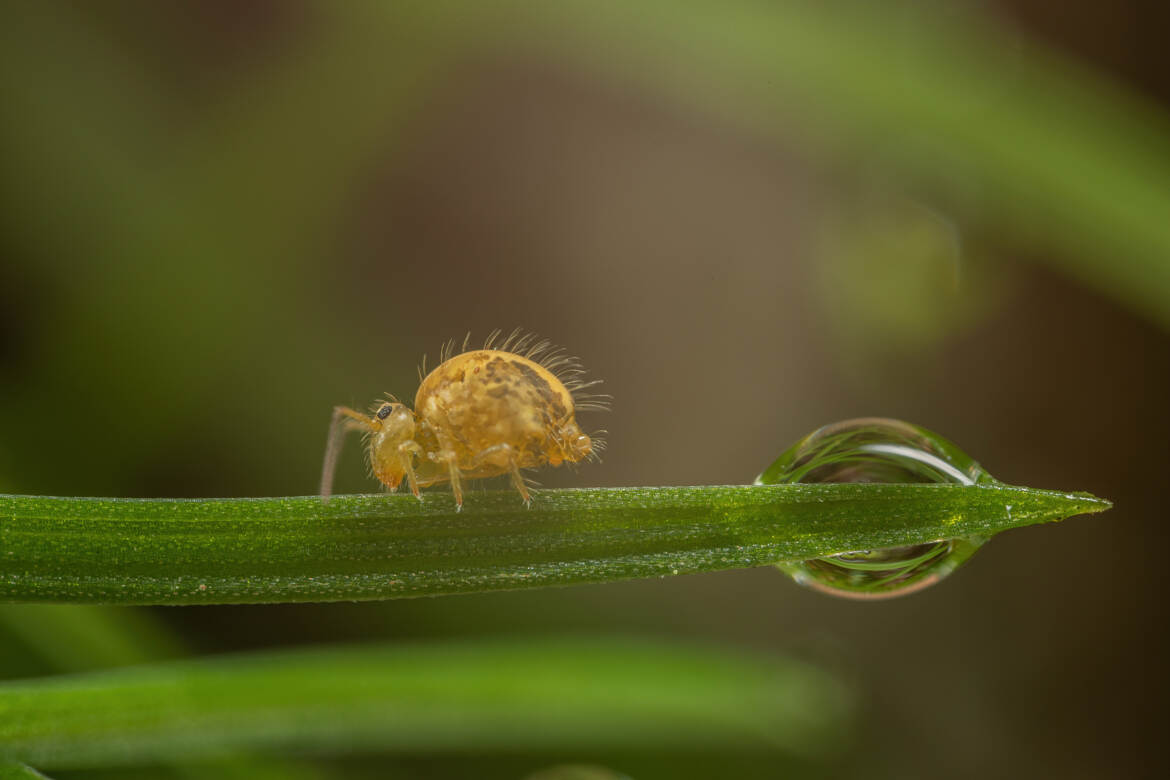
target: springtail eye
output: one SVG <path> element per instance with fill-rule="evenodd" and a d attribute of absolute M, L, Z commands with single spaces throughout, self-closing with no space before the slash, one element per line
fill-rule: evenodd
<path fill-rule="evenodd" d="M 379 408 L 375 415 L 377 419 L 382 420 L 386 419 L 393 411 L 393 405 L 389 404 L 385 404 Z"/>

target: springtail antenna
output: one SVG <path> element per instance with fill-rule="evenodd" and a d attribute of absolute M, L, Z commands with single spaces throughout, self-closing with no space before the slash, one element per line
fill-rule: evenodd
<path fill-rule="evenodd" d="M 372 428 L 365 416 L 349 407 L 338 406 L 334 408 L 328 435 L 320 486 L 320 495 L 323 502 L 327 505 L 331 496 L 337 462 L 347 433 L 356 430 L 368 431 Z"/>

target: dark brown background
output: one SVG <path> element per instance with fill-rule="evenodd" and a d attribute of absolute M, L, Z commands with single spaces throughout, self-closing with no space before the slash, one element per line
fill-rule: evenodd
<path fill-rule="evenodd" d="M 418 360 L 448 338 L 524 326 L 575 351 L 615 398 L 613 412 L 590 421 L 610 431 L 605 463 L 539 475 L 546 486 L 746 483 L 795 439 L 824 423 L 867 414 L 901 418 L 940 431 L 1008 483 L 1096 492 L 1117 504 L 1108 514 L 1005 533 L 944 585 L 900 601 L 855 604 L 804 591 L 768 569 L 597 587 L 380 604 L 158 610 L 200 652 L 347 639 L 551 631 L 632 631 L 794 653 L 839 669 L 863 696 L 854 752 L 841 768 L 878 776 L 1137 778 L 1165 764 L 1164 501 L 1170 389 L 1166 330 L 1052 269 L 1060 266 L 908 187 L 895 171 L 816 164 L 794 143 L 765 141 L 641 92 L 617 90 L 567 66 L 502 52 L 466 58 L 452 73 L 426 84 L 383 143 L 366 141 L 358 175 L 333 181 L 347 147 L 346 117 L 290 108 L 256 129 L 252 145 L 191 165 L 190 134 L 248 106 L 246 86 L 310 49 L 317 35 L 348 35 L 321 7 L 299 3 L 126 3 L 5 5 L 1 14 L 28 35 L 6 44 L 4 85 L 31 80 L 46 101 L 7 100 L 0 138 L 0 489 L 25 493 L 176 496 L 313 493 L 331 405 L 364 405 L 385 391 L 412 397 Z M 1047 43 L 1164 104 L 1170 97 L 1163 3 L 1075 4 L 1005 0 L 987 7 L 1026 48 Z M 317 159 L 281 145 L 284 128 L 316 122 L 339 139 Z M 925 269 L 924 293 L 891 302 L 865 296 L 885 276 Z M 340 490 L 372 490 L 355 451 L 343 460 Z M 181 205 L 202 187 L 219 208 L 195 217 Z M 271 175 L 287 175 L 289 204 L 272 200 Z"/>

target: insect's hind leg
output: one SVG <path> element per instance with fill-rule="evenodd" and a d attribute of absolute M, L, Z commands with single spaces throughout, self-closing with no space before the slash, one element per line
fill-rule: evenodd
<path fill-rule="evenodd" d="M 323 503 L 327 503 L 332 493 L 332 486 L 338 458 L 347 433 L 357 430 L 364 431 L 372 430 L 373 426 L 365 415 L 350 408 L 338 405 L 334 409 L 327 440 L 327 445 L 322 470 L 320 493 Z"/>
<path fill-rule="evenodd" d="M 531 498 L 529 490 L 520 471 L 518 464 L 513 458 L 510 462 L 510 477 L 512 485 L 518 490 L 526 507 L 531 506 Z"/>
<path fill-rule="evenodd" d="M 452 452 L 446 460 L 449 472 L 449 477 L 457 511 L 461 511 L 463 503 L 463 494 L 461 480 L 461 474 L 458 465 L 456 456 Z"/>
<path fill-rule="evenodd" d="M 479 466 L 485 459 L 495 456 L 497 460 L 500 453 L 505 454 L 506 462 L 506 468 L 509 473 L 511 484 L 520 494 L 526 506 L 531 506 L 531 498 L 529 490 L 525 482 L 519 466 L 515 448 L 511 444 L 501 443 L 487 448 L 476 454 L 472 461 L 473 466 Z"/>

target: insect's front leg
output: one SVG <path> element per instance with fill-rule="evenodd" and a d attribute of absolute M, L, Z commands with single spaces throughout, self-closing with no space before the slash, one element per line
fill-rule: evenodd
<path fill-rule="evenodd" d="M 422 454 L 422 449 L 420 445 L 413 440 L 409 440 L 399 445 L 398 450 L 401 464 L 407 478 L 409 486 L 414 496 L 421 501 L 421 497 L 417 477 L 413 464 L 414 456 Z"/>
<path fill-rule="evenodd" d="M 463 502 L 463 494 L 461 482 L 461 474 L 458 462 L 458 454 L 446 436 L 438 434 L 439 451 L 433 452 L 428 452 L 427 457 L 432 461 L 444 467 L 447 471 L 455 501 L 457 511 L 461 511 Z"/>

